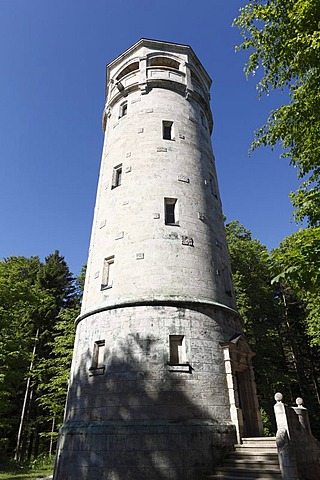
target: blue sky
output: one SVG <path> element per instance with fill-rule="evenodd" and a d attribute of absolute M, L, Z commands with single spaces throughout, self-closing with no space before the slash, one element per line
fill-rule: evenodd
<path fill-rule="evenodd" d="M 15 255 L 37 255 L 43 258 L 57 249 L 64 255 L 72 271 L 77 275 L 87 257 L 103 137 L 101 126 L 101 117 L 105 99 L 105 65 L 142 37 L 164 40 L 191 45 L 212 79 L 211 102 L 215 124 L 212 139 L 224 212 L 228 221 L 237 219 L 270 249 L 277 246 L 282 239 L 297 229 L 292 220 L 292 208 L 287 194 L 297 186 L 296 173 L 286 160 L 280 160 L 278 151 L 259 149 L 249 159 L 247 152 L 253 137 L 253 131 L 263 124 L 269 111 L 283 100 L 279 95 L 271 95 L 259 101 L 256 92 L 256 78 L 247 80 L 242 70 L 247 57 L 245 53 L 235 53 L 235 47 L 241 40 L 238 29 L 230 26 L 244 0 L 153 0 L 0 0 L 0 157 L 1 169 L 0 210 L 0 258 Z"/>

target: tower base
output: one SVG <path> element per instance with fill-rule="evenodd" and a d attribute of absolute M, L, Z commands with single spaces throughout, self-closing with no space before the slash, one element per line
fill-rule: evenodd
<path fill-rule="evenodd" d="M 180 423 L 150 422 L 149 420 L 132 422 L 126 421 L 84 423 L 80 422 L 66 423 L 60 431 L 59 444 L 57 452 L 54 480 L 191 480 L 203 480 L 205 476 L 213 473 L 214 469 L 236 442 L 235 426 L 228 424 L 219 424 L 208 421 L 192 421 Z"/>

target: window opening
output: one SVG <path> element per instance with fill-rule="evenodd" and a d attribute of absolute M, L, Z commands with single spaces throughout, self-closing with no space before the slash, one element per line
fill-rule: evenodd
<path fill-rule="evenodd" d="M 199 87 L 203 87 L 203 84 L 201 80 L 195 73 L 192 69 L 191 72 L 191 78 L 193 82 L 193 83 L 198 84 Z"/>
<path fill-rule="evenodd" d="M 215 180 L 213 176 L 211 175 L 210 174 L 209 180 L 210 186 L 210 190 L 212 194 L 213 195 L 217 198 L 218 198 L 217 193 L 217 189 Z"/>
<path fill-rule="evenodd" d="M 225 266 L 224 265 L 222 272 L 223 280 L 226 294 L 231 297 L 232 295 L 231 279 L 231 275 L 228 268 Z"/>
<path fill-rule="evenodd" d="M 182 364 L 186 363 L 185 337 L 182 335 L 169 335 L 169 362 L 173 364 Z"/>
<path fill-rule="evenodd" d="M 179 62 L 167 57 L 154 57 L 149 60 L 149 65 L 152 66 L 157 66 L 162 67 L 160 66 L 173 68 L 179 70 L 180 65 Z"/>
<path fill-rule="evenodd" d="M 92 358 L 92 363 L 90 369 L 90 370 L 103 369 L 105 368 L 105 362 L 104 358 L 105 350 L 105 340 L 94 341 L 93 353 Z"/>
<path fill-rule="evenodd" d="M 117 187 L 121 185 L 122 181 L 122 164 L 118 165 L 119 166 L 114 167 L 113 172 L 112 185 L 112 189 Z"/>
<path fill-rule="evenodd" d="M 103 274 L 102 279 L 101 290 L 107 289 L 112 287 L 113 282 L 114 270 L 114 256 L 109 257 L 104 259 Z"/>
<path fill-rule="evenodd" d="M 129 103 L 125 102 L 120 105 L 119 116 L 119 118 L 121 118 L 126 115 L 127 115 L 127 110 L 128 104 Z"/>
<path fill-rule="evenodd" d="M 163 139 L 168 140 L 173 140 L 173 122 L 167 121 L 163 121 Z"/>
<path fill-rule="evenodd" d="M 122 70 L 117 77 L 117 80 L 119 80 L 128 74 L 133 72 L 139 70 L 139 62 L 134 62 L 129 65 Z"/>
<path fill-rule="evenodd" d="M 201 116 L 201 122 L 204 127 L 207 128 L 206 120 L 205 115 L 202 110 L 200 114 Z"/>
<path fill-rule="evenodd" d="M 165 224 L 168 225 L 178 225 L 177 213 L 177 209 L 176 207 L 177 203 L 177 199 L 167 198 L 165 198 Z"/>

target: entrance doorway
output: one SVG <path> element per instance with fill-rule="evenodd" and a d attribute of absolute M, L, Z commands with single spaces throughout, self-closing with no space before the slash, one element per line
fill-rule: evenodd
<path fill-rule="evenodd" d="M 238 441 L 240 443 L 242 437 L 255 437 L 262 436 L 263 429 L 257 397 L 252 362 L 253 353 L 250 348 L 244 336 L 241 334 L 234 337 L 228 342 L 221 345 L 223 349 L 229 397 L 231 420 L 236 426 Z"/>

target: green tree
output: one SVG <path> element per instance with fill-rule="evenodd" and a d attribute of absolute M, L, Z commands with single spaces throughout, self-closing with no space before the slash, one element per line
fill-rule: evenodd
<path fill-rule="evenodd" d="M 66 377 L 70 368 L 74 328 L 73 322 L 79 313 L 81 292 L 63 257 L 56 251 L 41 263 L 38 257 L 11 257 L 0 262 L 0 425 L 1 451 L 9 456 L 16 449 L 16 458 L 21 459 L 37 455 L 41 451 L 48 451 L 48 440 L 45 435 L 51 431 L 53 419 L 57 427 L 60 421 L 67 391 Z"/>
<path fill-rule="evenodd" d="M 0 425 L 1 451 L 13 450 L 21 412 L 21 406 L 23 401 L 25 381 L 32 357 L 35 332 L 33 320 L 33 313 L 44 299 L 42 293 L 37 286 L 37 276 L 42 266 L 38 257 L 32 257 L 28 259 L 24 257 L 11 257 L 0 262 L 0 383 Z"/>
<path fill-rule="evenodd" d="M 295 209 L 295 217 L 299 221 L 306 217 L 310 225 L 318 225 L 320 221 L 320 148 L 319 140 L 320 134 L 320 0 L 250 0 L 240 11 L 240 15 L 235 21 L 245 39 L 239 48 L 250 51 L 250 57 L 245 69 L 247 75 L 255 73 L 258 67 L 262 67 L 262 75 L 258 85 L 260 95 L 274 89 L 285 91 L 289 93 L 289 102 L 271 112 L 266 124 L 257 131 L 252 148 L 262 145 L 273 146 L 278 142 L 283 146 L 283 156 L 289 157 L 292 165 L 297 168 L 298 176 L 302 181 L 299 190 L 291 195 Z"/>
<path fill-rule="evenodd" d="M 281 336 L 282 320 L 282 310 L 273 288 L 270 283 L 271 273 L 270 259 L 266 248 L 256 239 L 252 239 L 251 232 L 243 227 L 239 222 L 233 221 L 226 225 L 226 231 L 228 246 L 230 254 L 233 280 L 239 312 L 244 322 L 244 329 L 251 347 L 255 353 L 254 363 L 258 394 L 262 408 L 267 412 L 267 417 L 273 421 L 273 396 L 277 390 L 290 390 L 291 379 L 287 373 L 286 363 Z"/>
<path fill-rule="evenodd" d="M 244 320 L 244 326 L 250 345 L 255 353 L 254 362 L 258 393 L 263 410 L 267 413 L 267 420 L 273 420 L 272 400 L 275 392 L 279 390 L 286 393 L 286 401 L 294 403 L 296 396 L 302 396 L 308 406 L 313 422 L 313 429 L 316 433 L 319 414 L 319 348 L 310 344 L 308 309 L 300 286 L 303 278 L 310 294 L 310 284 L 317 288 L 315 278 L 319 273 L 319 257 L 317 253 L 318 244 L 314 236 L 315 229 L 304 230 L 284 240 L 278 249 L 273 251 L 271 257 L 260 241 L 252 239 L 251 232 L 235 221 L 226 226 L 227 240 L 230 253 L 233 278 L 239 312 Z M 270 285 L 275 272 L 283 272 L 288 270 L 291 276 L 290 281 L 286 282 L 282 273 L 278 276 L 277 281 Z M 302 269 L 308 270 L 309 280 L 307 274 L 303 275 Z M 305 256 L 300 255 L 305 250 Z"/>
<path fill-rule="evenodd" d="M 47 428 L 40 434 L 44 437 L 50 438 L 50 445 L 49 452 L 52 453 L 53 442 L 57 439 L 58 432 L 58 428 L 62 425 L 65 405 L 74 344 L 75 330 L 74 324 L 76 319 L 80 312 L 80 307 L 73 307 L 61 311 L 58 316 L 57 321 L 53 329 L 52 339 L 49 343 L 51 350 L 49 358 L 45 359 L 41 362 L 47 373 L 38 388 L 41 393 L 39 396 L 39 404 L 47 414 L 46 416 L 47 420 L 46 424 Z M 51 428 L 49 431 L 49 420 L 51 424 Z"/>
<path fill-rule="evenodd" d="M 281 285 L 285 285 L 291 289 L 304 305 L 306 313 L 306 330 L 310 340 L 310 345 L 320 347 L 320 245 L 320 227 L 301 229 L 283 240 L 277 249 L 272 252 L 273 266 L 273 271 L 276 275 L 273 279 L 273 283 L 277 283 Z"/>
<path fill-rule="evenodd" d="M 301 229 L 297 232 L 287 237 L 280 243 L 279 248 L 273 251 L 274 270 L 278 275 L 273 281 L 278 281 L 283 279 L 304 299 L 308 292 L 317 294 L 319 292 L 320 274 L 320 227 L 309 228 Z"/>
<path fill-rule="evenodd" d="M 320 347 L 320 300 L 320 289 L 319 285 L 320 275 L 320 227 L 302 229 L 286 238 L 281 243 L 278 248 L 271 252 L 273 274 L 277 274 L 273 281 L 279 292 L 284 308 L 286 333 L 291 345 L 291 362 L 298 374 L 301 392 L 314 418 L 318 421 L 320 416 L 320 363 L 319 359 Z"/>
<path fill-rule="evenodd" d="M 35 322 L 39 329 L 39 338 L 35 360 L 35 365 L 32 376 L 34 388 L 32 400 L 29 411 L 29 425 L 28 456 L 37 455 L 41 444 L 41 439 L 46 439 L 46 433 L 51 432 L 53 423 L 58 425 L 61 415 L 61 410 L 64 406 L 67 386 L 65 381 L 63 393 L 57 382 L 57 371 L 61 372 L 59 363 L 61 359 L 63 367 L 69 370 L 71 361 L 66 368 L 65 354 L 59 351 L 63 358 L 59 358 L 58 347 L 64 339 L 72 345 L 74 328 L 73 323 L 65 324 L 65 320 L 74 314 L 73 322 L 78 315 L 79 299 L 79 293 L 76 287 L 75 279 L 71 273 L 65 259 L 60 254 L 56 251 L 47 257 L 37 277 L 38 286 L 46 295 L 46 301 L 35 313 Z M 64 332 L 65 337 L 61 339 L 61 331 Z M 61 380 L 65 379 L 65 374 Z M 60 397 L 64 395 L 64 400 Z"/>
<path fill-rule="evenodd" d="M 80 296 L 81 300 L 82 299 L 83 289 L 84 291 L 85 278 L 86 274 L 87 266 L 88 265 L 84 264 L 78 277 L 77 278 L 77 283 Z"/>
<path fill-rule="evenodd" d="M 75 332 L 75 321 L 80 313 L 80 308 L 86 271 L 86 266 L 84 265 L 79 276 L 76 280 L 71 276 L 66 263 L 57 257 L 56 252 L 54 257 L 60 266 L 59 270 L 61 275 L 54 275 L 53 279 L 60 279 L 62 287 L 62 292 L 66 292 L 65 296 L 62 295 L 60 309 L 47 344 L 50 353 L 39 362 L 39 371 L 41 371 L 39 389 L 42 393 L 39 396 L 39 403 L 48 414 L 50 420 L 55 427 L 49 431 L 42 432 L 42 435 L 55 440 L 57 437 L 57 431 L 62 423 L 67 392 L 67 388 L 73 351 Z M 51 256 L 50 264 L 53 258 Z M 57 265 L 54 268 L 56 271 Z M 61 274 L 64 270 L 64 275 Z"/>

